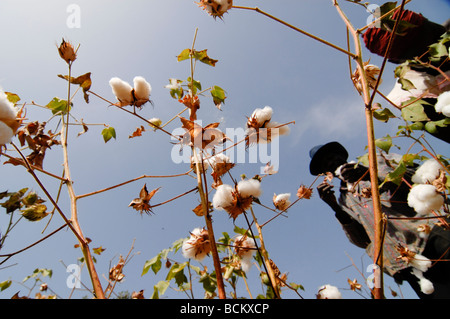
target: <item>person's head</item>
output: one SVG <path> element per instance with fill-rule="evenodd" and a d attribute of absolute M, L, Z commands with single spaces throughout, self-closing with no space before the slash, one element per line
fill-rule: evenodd
<path fill-rule="evenodd" d="M 331 142 L 326 144 L 313 147 L 310 151 L 311 162 L 310 163 L 310 173 L 313 175 L 318 175 L 322 173 L 330 172 L 334 173 L 337 168 L 342 165 L 346 163 L 348 158 L 348 152 L 340 143 L 336 142 Z"/>

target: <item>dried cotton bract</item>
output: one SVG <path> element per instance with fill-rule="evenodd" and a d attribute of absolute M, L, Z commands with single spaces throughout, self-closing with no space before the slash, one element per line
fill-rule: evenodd
<path fill-rule="evenodd" d="M 122 80 L 118 77 L 114 77 L 110 79 L 109 83 L 116 98 L 119 102 L 120 107 L 131 105 L 141 108 L 145 103 L 150 102 L 151 104 L 150 97 L 151 91 L 152 89 L 150 84 L 141 76 L 136 76 L 133 80 L 134 88 L 127 82 Z"/>
<path fill-rule="evenodd" d="M 190 259 L 194 259 L 198 261 L 202 261 L 205 257 L 211 250 L 208 233 L 206 229 L 202 228 L 195 228 L 190 234 L 190 238 L 185 241 L 182 246 L 182 253 L 184 257 Z"/>
<path fill-rule="evenodd" d="M 0 145 L 3 145 L 9 143 L 16 132 L 20 125 L 20 119 L 17 119 L 17 111 L 12 103 L 8 100 L 7 96 L 4 92 L 0 91 Z"/>
<path fill-rule="evenodd" d="M 205 10 L 207 13 L 215 18 L 217 17 L 222 18 L 223 14 L 227 12 L 231 8 L 233 4 L 233 0 L 202 0 L 198 2 L 197 1 L 198 6 Z"/>
<path fill-rule="evenodd" d="M 364 62 L 364 71 L 366 75 L 368 84 L 371 89 L 375 87 L 380 70 L 377 66 L 373 65 L 368 62 Z M 362 94 L 363 90 L 362 83 L 363 83 L 361 74 L 360 73 L 359 69 L 356 69 L 353 74 L 352 76 L 352 80 L 354 84 L 355 87 L 359 93 L 360 94 Z M 380 79 L 380 85 L 382 81 Z"/>

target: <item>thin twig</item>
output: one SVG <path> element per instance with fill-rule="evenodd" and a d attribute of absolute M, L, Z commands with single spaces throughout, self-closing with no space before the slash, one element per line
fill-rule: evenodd
<path fill-rule="evenodd" d="M 304 35 L 324 44 L 345 54 L 354 58 L 356 57 L 354 54 L 340 47 L 329 42 L 314 35 L 294 26 L 268 13 L 256 7 L 233 6 L 232 8 L 254 11 L 263 15 L 290 28 Z"/>

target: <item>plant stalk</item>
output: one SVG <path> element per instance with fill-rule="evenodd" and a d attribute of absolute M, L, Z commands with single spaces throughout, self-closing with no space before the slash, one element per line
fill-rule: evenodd
<path fill-rule="evenodd" d="M 66 184 L 69 195 L 71 206 L 71 221 L 74 228 L 78 235 L 80 247 L 84 257 L 92 283 L 95 297 L 99 299 L 106 299 L 101 285 L 99 277 L 96 271 L 92 256 L 91 255 L 88 243 L 83 234 L 78 219 L 77 198 L 75 194 L 69 166 L 68 145 L 68 130 L 69 110 L 71 102 L 70 94 L 71 76 L 71 63 L 69 63 L 68 88 L 67 113 L 66 121 L 64 121 L 64 115 L 62 115 L 63 124 L 61 130 L 61 142 L 64 160 L 64 175 L 67 180 Z"/>

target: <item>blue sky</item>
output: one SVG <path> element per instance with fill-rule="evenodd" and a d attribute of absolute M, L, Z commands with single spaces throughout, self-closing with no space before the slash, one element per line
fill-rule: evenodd
<path fill-rule="evenodd" d="M 221 122 L 221 129 L 243 127 L 254 109 L 270 105 L 274 110 L 274 120 L 280 123 L 294 121 L 290 135 L 280 138 L 280 172 L 264 182 L 262 201 L 270 205 L 273 193 L 295 193 L 300 184 L 309 185 L 315 179 L 309 173 L 309 150 L 315 145 L 337 140 L 347 147 L 352 159 L 365 153 L 366 137 L 363 105 L 350 80 L 346 56 L 253 12 L 234 9 L 216 21 L 190 1 L 175 0 L 89 1 L 7 1 L 0 2 L 0 18 L 4 43 L 0 52 L 0 86 L 3 90 L 17 93 L 23 101 L 46 105 L 54 96 L 65 98 L 68 84 L 56 76 L 67 73 L 65 62 L 59 58 L 56 48 L 63 38 L 80 47 L 77 60 L 73 66 L 73 75 L 92 73 L 92 90 L 110 100 L 114 99 L 108 82 L 111 77 L 117 76 L 131 83 L 134 76 L 142 75 L 151 83 L 154 106 L 148 106 L 140 113 L 147 118 L 158 117 L 165 121 L 181 110 L 181 105 L 171 98 L 165 86 L 171 77 L 186 79 L 189 75 L 189 63 L 176 62 L 176 56 L 191 45 L 197 27 L 196 49 L 207 49 L 210 56 L 219 60 L 215 68 L 198 64 L 195 77 L 205 86 L 219 85 L 227 91 L 228 96 L 221 112 L 206 98 L 198 114 L 204 123 Z M 175 179 L 146 179 L 79 201 L 80 221 L 84 234 L 93 240 L 91 247 L 103 246 L 107 250 L 97 258 L 97 272 L 107 275 L 110 265 L 116 263 L 120 254 L 126 255 L 135 239 L 134 256 L 125 269 L 126 280 L 115 291 L 138 291 L 145 288 L 145 295 L 149 297 L 161 276 L 150 274 L 140 277 L 144 262 L 196 227 L 203 226 L 205 222 L 190 211 L 198 204 L 198 196 L 191 195 L 157 208 L 153 216 L 141 216 L 127 205 L 138 194 L 144 182 L 151 188 L 162 187 L 154 202 L 163 201 L 194 187 L 196 182 L 188 176 Z M 170 156 L 173 146 L 166 135 L 149 131 L 139 138 L 129 139 L 129 135 L 142 123 L 91 95 L 88 105 L 79 93 L 74 101 L 73 115 L 87 123 L 103 123 L 116 127 L 117 139 L 105 144 L 100 134 L 101 128 L 93 126 L 86 134 L 76 137 L 81 128 L 71 126 L 70 163 L 77 194 L 89 193 L 142 175 L 164 175 L 187 172 L 187 164 L 174 164 Z M 310 201 L 303 200 L 289 210 L 288 218 L 278 218 L 263 229 L 268 251 L 282 272 L 288 272 L 288 280 L 305 286 L 304 298 L 314 298 L 318 287 L 327 283 L 340 287 L 346 298 L 358 298 L 354 293 L 347 291 L 347 278 L 362 280 L 359 271 L 364 272 L 370 263 L 362 250 L 351 245 L 330 210 L 315 194 Z M 63 297 L 69 296 L 64 265 L 75 263 L 81 252 L 73 247 L 77 239 L 68 231 L 62 231 L 44 243 L 10 260 L 0 268 L 0 281 L 11 279 L 15 281 L 14 286 L 0 293 L 0 298 L 8 298 L 17 291 L 28 292 L 19 282 L 36 268 L 52 268 L 55 274 L 48 285 Z M 346 47 L 345 27 L 330 1 L 320 0 L 259 1 L 235 1 L 235 5 L 256 6 L 296 26 L 341 46 Z M 40 238 L 46 220 L 35 223 L 22 221 L 3 247 L 1 253 L 15 251 Z M 17 190 L 26 186 L 44 195 L 22 167 L 0 165 L 0 190 Z M 421 13 L 434 22 L 443 23 L 448 17 L 449 1 L 437 0 L 422 1 L 414 0 L 406 8 Z M 362 27 L 370 16 L 361 6 L 340 2 L 355 26 Z M 216 237 L 225 231 L 232 234 L 234 225 L 224 212 L 216 211 L 213 215 Z M 62 154 L 56 146 L 46 157 L 43 167 L 57 174 L 61 173 Z M 80 7 L 80 28 L 69 28 L 67 6 L 73 3 Z M 258 174 L 261 164 L 243 164 L 233 170 L 233 176 Z M 380 90 L 388 93 L 394 84 L 393 65 L 388 64 Z M 376 137 L 395 134 L 397 123 L 376 124 Z M 46 120 L 49 115 L 30 105 L 27 109 L 28 119 Z M 258 207 L 256 212 L 261 221 L 270 218 L 270 212 Z M 47 232 L 62 225 L 60 217 L 55 215 Z M 49 190 L 54 193 L 58 184 L 42 175 Z M 407 298 L 416 298 L 409 287 L 403 284 L 402 293 Z M 372 63 L 380 66 L 381 58 L 365 53 Z M 2 213 L 0 217 L 0 230 L 5 227 L 9 217 Z M 168 290 L 167 297 L 181 298 L 185 295 Z M 65 193 L 61 200 L 62 208 L 68 211 L 67 197 Z M 428 138 L 434 146 L 443 148 L 443 143 Z M 248 276 L 255 278 L 258 272 L 254 266 Z M 245 228 L 245 220 L 237 219 L 235 224 Z M 254 284 L 254 295 L 261 293 L 259 284 Z M 83 271 L 82 280 L 88 283 L 88 273 Z M 400 292 L 387 277 L 387 285 Z M 57 124 L 54 118 L 48 125 L 49 130 Z M 294 294 L 286 292 L 286 298 L 296 298 Z M 181 253 L 174 258 L 184 262 Z M 86 295 L 82 290 L 77 297 Z"/>

